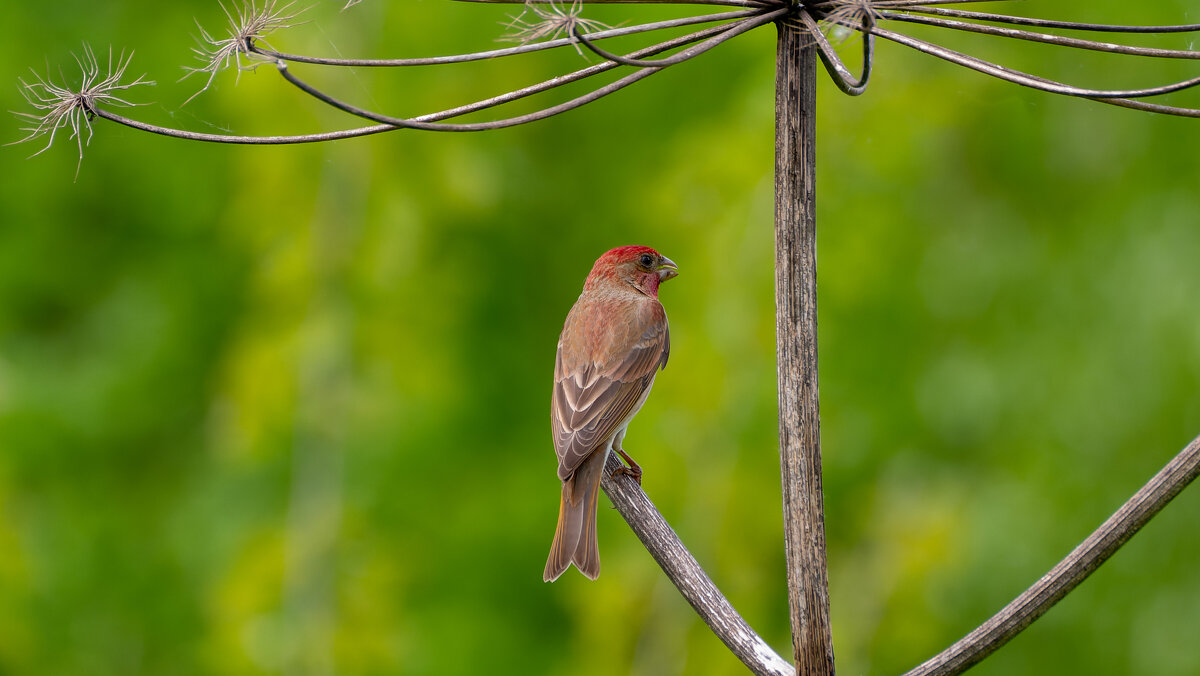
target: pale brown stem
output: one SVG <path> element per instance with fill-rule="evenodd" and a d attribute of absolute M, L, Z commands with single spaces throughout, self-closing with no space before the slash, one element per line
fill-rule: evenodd
<path fill-rule="evenodd" d="M 834 657 L 831 637 L 821 471 L 817 350 L 815 182 L 816 109 L 815 82 L 817 50 L 804 33 L 779 21 L 777 42 L 775 176 L 776 190 L 776 307 L 779 416 L 786 565 L 795 663 L 797 674 L 831 676 L 834 672 Z"/>
<path fill-rule="evenodd" d="M 609 454 L 601 486 L 633 531 L 684 598 L 723 643 L 757 676 L 792 676 L 792 665 L 777 653 L 752 629 L 715 585 L 633 478 L 618 471 L 623 466 L 614 454 Z"/>
<path fill-rule="evenodd" d="M 906 673 L 905 676 L 957 676 L 998 649 L 1039 618 L 1055 604 L 1079 585 L 1200 474 L 1200 436 L 1186 447 L 1107 520 L 1050 571 L 990 619 L 942 652 Z"/>

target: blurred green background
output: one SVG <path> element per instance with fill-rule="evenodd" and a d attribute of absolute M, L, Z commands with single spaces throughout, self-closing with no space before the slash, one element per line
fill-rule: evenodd
<path fill-rule="evenodd" d="M 625 444 L 645 469 L 645 489 L 747 620 L 780 652 L 789 649 L 776 442 L 772 211 L 773 28 L 766 27 L 582 110 L 530 126 L 490 134 L 442 135 L 402 132 L 327 145 L 257 148 L 192 144 L 98 122 L 77 177 L 74 144 L 4 146 L 0 203 L 0 674 L 744 674 L 744 669 L 700 623 L 612 510 L 600 510 L 603 575 L 593 584 L 572 572 L 552 586 L 540 581 L 559 494 L 547 415 L 556 334 L 594 258 L 613 245 L 650 244 L 679 262 L 683 274 L 662 291 L 673 327 L 673 357 Z M 958 639 L 1045 572 L 1200 431 L 1200 123 L 1031 93 L 884 42 L 869 93 L 846 99 L 821 76 L 819 132 L 820 379 L 835 648 L 840 674 L 898 674 Z M 199 131 L 298 134 L 360 125 L 294 92 L 271 71 L 220 74 L 210 91 L 181 107 L 203 79 L 181 81 L 199 23 L 216 32 L 225 21 L 216 2 L 6 2 L 0 12 L 0 104 L 27 111 L 15 84 L 33 68 L 75 82 L 71 51 L 136 48 L 131 70 L 160 84 L 130 92 L 137 118 Z M 1191 488 L 1057 609 L 971 673 L 1197 674 L 1200 670 L 1200 490 Z M 418 56 L 488 48 L 512 9 L 429 0 L 368 0 L 349 10 L 323 0 L 270 42 L 282 51 L 343 56 Z M 400 116 L 438 110 L 579 66 L 579 55 L 563 53 L 452 69 L 398 72 L 295 70 L 342 96 Z M 1194 67 L 901 29 L 1084 86 L 1145 86 L 1196 73 Z M 1150 24 L 1200 20 L 1193 0 L 1139 3 L 1063 1 L 1012 6 L 1038 16 Z M 688 13 L 617 5 L 587 14 L 614 24 Z M 9 116 L 3 139 L 19 140 L 21 121 Z M 1189 46 L 1188 35 L 1151 44 Z"/>

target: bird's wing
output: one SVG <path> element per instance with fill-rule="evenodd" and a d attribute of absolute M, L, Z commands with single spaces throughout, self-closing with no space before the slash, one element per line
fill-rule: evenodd
<path fill-rule="evenodd" d="M 552 402 L 552 424 L 555 448 L 559 459 L 558 476 L 565 481 L 591 452 L 600 447 L 636 413 L 636 407 L 651 384 L 658 369 L 666 363 L 669 350 L 669 332 L 665 314 L 659 303 L 655 303 L 645 320 L 627 328 L 627 336 L 617 335 L 593 355 L 581 355 L 565 349 L 561 338 L 558 346 Z M 564 330 L 564 339 L 570 339 L 570 330 Z"/>

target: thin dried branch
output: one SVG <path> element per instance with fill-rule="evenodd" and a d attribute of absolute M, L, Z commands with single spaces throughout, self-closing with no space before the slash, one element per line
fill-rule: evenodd
<path fill-rule="evenodd" d="M 1200 85 L 1200 76 L 1157 87 L 1126 90 L 1107 90 L 1080 88 L 1001 66 L 985 60 L 875 26 L 870 32 L 878 36 L 982 73 L 1016 84 L 1051 93 L 1069 96 L 1098 99 L 1105 98 L 1139 98 L 1172 93 Z"/>
<path fill-rule="evenodd" d="M 1136 100 L 1122 99 L 1092 99 L 1098 102 L 1121 107 L 1148 112 L 1191 118 L 1200 118 L 1200 109 L 1165 105 Z"/>
<path fill-rule="evenodd" d="M 611 70 L 619 64 L 606 61 L 533 85 L 469 104 L 414 118 L 418 121 L 430 121 L 457 117 L 514 101 L 537 94 Z M 638 51 L 633 54 L 639 57 L 650 56 L 698 42 L 719 34 L 727 29 L 727 26 L 716 26 L 682 36 L 677 37 Z"/>
<path fill-rule="evenodd" d="M 93 132 L 90 120 L 100 104 L 129 107 L 137 105 L 120 97 L 116 93 L 141 85 L 154 85 L 153 81 L 145 80 L 143 75 L 130 82 L 122 82 L 133 55 L 122 52 L 114 61 L 113 50 L 109 50 L 107 68 L 102 79 L 100 65 L 91 47 L 85 44 L 82 55 L 73 55 L 81 72 L 80 84 L 75 89 L 56 83 L 48 73 L 45 78 L 33 70 L 31 82 L 20 80 L 21 92 L 26 100 L 39 114 L 18 112 L 17 114 L 31 121 L 32 126 L 22 127 L 28 134 L 14 143 L 23 143 L 42 137 L 47 137 L 46 145 L 31 156 L 39 155 L 51 146 L 60 130 L 70 128 L 70 138 L 76 140 L 79 156 L 76 173 L 82 163 L 84 145 L 90 144 Z"/>
<path fill-rule="evenodd" d="M 681 63 L 690 59 L 697 55 L 741 34 L 745 30 L 728 30 L 709 38 L 692 50 L 686 50 L 667 58 L 650 60 L 618 55 L 604 50 L 593 43 L 591 39 L 574 27 L 571 32 L 571 38 L 603 58 L 618 64 L 642 68 L 663 68 Z M 781 9 L 775 12 L 775 16 L 781 16 L 787 10 Z"/>
<path fill-rule="evenodd" d="M 256 136 L 201 133 L 155 125 L 131 119 L 103 109 L 96 109 L 94 114 L 113 122 L 151 133 L 187 140 L 216 143 L 277 145 L 322 142 L 369 135 L 405 128 L 414 128 L 435 131 L 484 131 L 483 124 L 510 126 L 521 123 L 512 119 L 469 125 L 431 124 L 437 120 L 449 119 L 506 103 L 592 76 L 613 68 L 617 64 L 606 62 L 528 87 L 470 104 L 409 119 L 384 117 L 363 111 L 361 117 L 386 119 L 390 122 L 365 127 L 315 134 L 275 136 Z M 738 27 L 731 24 L 708 28 L 691 34 L 675 38 L 634 53 L 635 56 L 647 56 L 702 40 Z M 587 95 L 590 102 L 658 71 L 650 69 L 635 73 Z M 756 22 L 752 25 L 741 27 L 742 31 L 770 22 L 782 9 L 775 12 L 748 17 Z M 284 63 L 278 62 L 281 73 L 297 86 L 308 87 L 288 72 Z M 358 109 L 326 96 L 343 110 L 358 115 Z M 573 102 L 556 106 L 552 112 L 542 111 L 535 113 L 546 117 L 565 111 L 563 107 Z M 324 94 L 313 90 L 310 94 L 322 98 Z"/>
<path fill-rule="evenodd" d="M 834 25 L 881 37 L 1008 82 L 1050 93 L 1091 99 L 1114 105 L 1151 112 L 1197 118 L 1199 109 L 1142 102 L 1132 100 L 1177 92 L 1200 85 L 1200 76 L 1160 86 L 1132 89 L 1100 89 L 1080 87 L 1019 71 L 926 41 L 872 25 L 857 17 L 868 16 L 873 20 L 903 22 L 1079 49 L 1127 55 L 1175 59 L 1200 60 L 1200 52 L 1193 49 L 1165 49 L 1126 45 L 1041 32 L 987 25 L 997 23 L 1050 29 L 1129 34 L 1164 34 L 1200 31 L 1200 24 L 1157 26 L 1133 26 L 1047 20 L 932 6 L 982 1 L 974 0 L 827 0 L 810 4 L 805 10 L 824 25 Z M 809 22 L 802 27 L 811 35 L 834 82 L 848 94 L 861 94 L 861 87 L 857 87 L 827 41 L 821 39 Z M 870 62 L 864 59 L 864 67 L 869 68 Z"/>
<path fill-rule="evenodd" d="M 573 44 L 573 38 L 567 37 L 514 47 L 447 56 L 394 59 L 355 59 L 316 57 L 283 53 L 254 45 L 254 51 L 261 56 L 292 62 L 331 66 L 362 67 L 407 67 L 454 64 L 480 61 L 552 49 Z M 731 21 L 759 15 L 763 9 L 735 11 L 674 19 L 631 26 L 614 28 L 589 34 L 591 40 L 611 38 L 713 22 Z"/>
<path fill-rule="evenodd" d="M 905 676 L 957 676 L 999 648 L 1035 621 L 1080 584 L 1130 539 L 1200 474 L 1200 436 L 1191 442 L 1117 511 L 1042 578 L 982 625 L 942 652 L 905 674 Z"/>
<path fill-rule="evenodd" d="M 922 7 L 937 5 L 960 4 L 988 2 L 994 2 L 997 0 L 872 0 L 870 4 L 878 8 L 888 7 L 899 8 Z M 828 0 L 828 2 L 836 2 L 840 0 Z M 816 3 L 819 6 L 823 3 Z"/>
<path fill-rule="evenodd" d="M 1200 60 L 1200 51 L 1163 49 L 1132 46 L 1074 38 L 1050 34 L 1027 31 L 938 18 L 893 12 L 880 12 L 880 17 L 884 19 L 941 27 L 967 32 L 971 32 L 1088 50 L 1131 55 L 1165 58 Z"/>
<path fill-rule="evenodd" d="M 870 79 L 873 66 L 875 41 L 870 29 L 874 27 L 876 14 L 872 11 L 848 12 L 835 16 L 831 14 L 826 16 L 824 20 L 834 22 L 847 27 L 859 22 L 865 34 L 863 40 L 862 73 L 856 80 L 829 42 L 820 26 L 806 9 L 798 14 L 802 26 L 814 41 L 827 72 L 837 87 L 847 95 L 858 96 L 865 92 Z"/>
<path fill-rule="evenodd" d="M 874 2 L 877 7 L 890 6 L 912 12 L 1000 23 L 1046 28 L 1095 32 L 1107 32 L 1131 34 L 1163 34 L 1193 32 L 1200 31 L 1200 24 L 1189 24 L 1154 26 L 1118 25 L 1050 20 L 936 7 L 924 7 L 914 3 L 900 3 Z"/>
<path fill-rule="evenodd" d="M 366 127 L 314 134 L 269 136 L 233 135 L 196 132 L 160 126 L 125 117 L 104 108 L 98 108 L 93 111 L 96 116 L 124 126 L 159 135 L 191 141 L 243 145 L 282 145 L 325 142 L 365 136 L 394 130 L 398 128 L 391 125 L 374 125 Z"/>
<path fill-rule="evenodd" d="M 777 6 L 784 4 L 778 0 L 586 0 L 588 4 L 659 4 L 731 6 L 753 8 L 761 8 L 772 5 Z M 484 4 L 552 4 L 561 0 L 455 0 L 461 2 Z"/>
<path fill-rule="evenodd" d="M 715 585 L 634 479 L 615 471 L 622 465 L 615 455 L 609 454 L 601 486 L 636 535 L 673 584 L 720 640 L 757 676 L 794 676 L 794 667 L 770 647 L 746 622 Z"/>
<path fill-rule="evenodd" d="M 306 93 L 329 105 L 354 115 L 399 128 L 408 128 L 432 131 L 466 132 L 485 131 L 516 126 L 551 117 L 585 105 L 606 96 L 665 68 L 661 66 L 642 69 L 602 87 L 563 103 L 523 115 L 485 122 L 458 124 L 443 124 L 426 122 L 417 119 L 392 117 L 363 109 L 326 94 L 294 76 L 282 61 L 277 66 L 281 74 L 291 83 Z M 692 58 L 719 45 L 722 37 L 729 38 L 770 22 L 786 13 L 789 9 L 783 8 L 738 21 L 718 28 L 720 33 L 679 52 L 680 61 Z M 557 78 L 546 83 L 550 87 L 561 86 L 564 82 Z M 663 50 L 663 44 L 653 48 Z"/>

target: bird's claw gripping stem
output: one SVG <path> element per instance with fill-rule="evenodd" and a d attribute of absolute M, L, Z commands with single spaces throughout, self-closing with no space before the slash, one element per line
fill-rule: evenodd
<path fill-rule="evenodd" d="M 628 466 L 622 466 L 613 472 L 614 475 L 621 474 L 629 475 L 641 487 L 641 479 L 643 472 L 641 467 L 623 450 L 619 448 L 613 449 L 624 459 Z"/>

